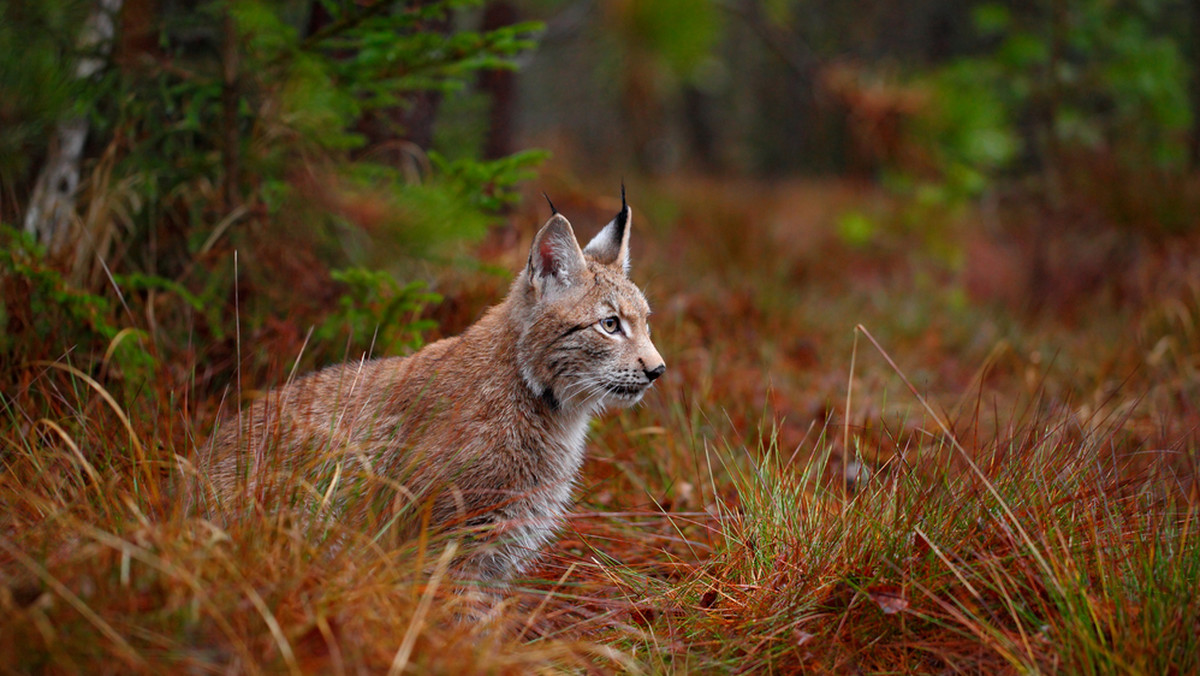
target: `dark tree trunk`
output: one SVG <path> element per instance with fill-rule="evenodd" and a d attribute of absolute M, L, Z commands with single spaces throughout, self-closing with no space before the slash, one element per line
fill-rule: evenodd
<path fill-rule="evenodd" d="M 236 28 L 231 14 L 226 10 L 223 20 L 223 32 L 221 48 L 222 83 L 222 146 L 224 177 L 222 194 L 223 200 L 223 212 L 228 213 L 237 207 L 240 202 L 239 178 L 240 164 L 240 147 L 237 110 L 240 97 L 238 92 L 239 48 Z"/>
<path fill-rule="evenodd" d="M 713 121 L 712 98 L 693 85 L 688 84 L 683 87 L 683 113 L 688 135 L 689 149 L 701 169 L 707 172 L 717 172 L 721 168 L 718 156 L 715 126 Z"/>
<path fill-rule="evenodd" d="M 516 110 L 516 75 L 514 71 L 506 69 L 482 71 L 479 78 L 479 88 L 490 97 L 490 102 L 488 130 L 483 151 L 483 159 L 496 159 L 510 155 L 514 150 L 514 141 Z M 512 3 L 504 0 L 499 0 L 487 3 L 482 22 L 482 31 L 486 32 L 502 28 L 517 22 L 518 14 Z"/>
<path fill-rule="evenodd" d="M 332 22 L 332 17 L 325 5 L 320 2 L 312 2 L 311 9 L 307 24 L 306 35 L 311 36 L 317 34 L 324 28 Z"/>

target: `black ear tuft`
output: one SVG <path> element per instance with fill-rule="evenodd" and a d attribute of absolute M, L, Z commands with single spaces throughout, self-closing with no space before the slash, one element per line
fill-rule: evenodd
<path fill-rule="evenodd" d="M 613 218 L 616 225 L 616 234 L 618 241 L 623 235 L 627 224 L 630 211 L 626 199 L 625 187 L 622 180 L 621 187 L 621 191 L 622 207 L 620 212 Z"/>
<path fill-rule="evenodd" d="M 627 275 L 629 270 L 629 233 L 632 217 L 632 212 L 626 200 L 624 186 L 622 182 L 622 209 L 588 244 L 584 249 L 584 254 L 592 259 L 605 265 L 614 265 L 620 269 Z"/>
<path fill-rule="evenodd" d="M 553 203 L 545 192 L 543 192 L 543 195 L 550 207 L 553 215 L 557 215 L 559 213 Z"/>

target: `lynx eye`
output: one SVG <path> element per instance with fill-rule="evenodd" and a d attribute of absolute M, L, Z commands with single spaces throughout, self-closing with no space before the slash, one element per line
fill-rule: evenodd
<path fill-rule="evenodd" d="M 619 318 L 615 316 L 611 316 L 601 320 L 600 323 L 601 328 L 606 332 L 610 334 L 615 334 L 620 332 L 621 326 Z"/>

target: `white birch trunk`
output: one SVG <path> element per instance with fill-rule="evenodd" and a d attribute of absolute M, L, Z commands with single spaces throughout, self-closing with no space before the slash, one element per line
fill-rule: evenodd
<path fill-rule="evenodd" d="M 25 217 L 24 228 L 53 254 L 60 253 L 66 243 L 74 215 L 83 151 L 89 130 L 89 123 L 85 116 L 74 116 L 59 122 L 48 151 L 46 161 L 37 179 Z M 88 55 L 80 59 L 75 68 L 75 77 L 79 79 L 89 78 L 102 69 L 111 51 L 115 35 L 116 20 L 124 0 L 96 0 L 96 4 L 81 31 L 78 43 L 81 51 Z"/>

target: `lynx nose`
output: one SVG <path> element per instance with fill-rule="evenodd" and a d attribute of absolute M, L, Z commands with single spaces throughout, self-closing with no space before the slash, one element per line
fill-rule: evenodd
<path fill-rule="evenodd" d="M 666 369 L 665 364 L 661 364 L 653 369 L 644 370 L 645 375 L 650 382 L 654 381 L 664 373 Z"/>

